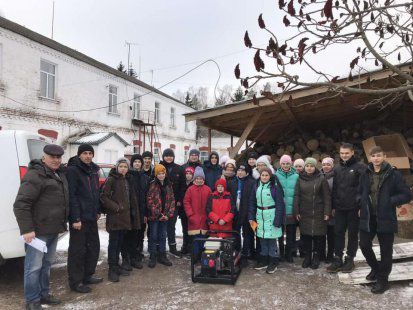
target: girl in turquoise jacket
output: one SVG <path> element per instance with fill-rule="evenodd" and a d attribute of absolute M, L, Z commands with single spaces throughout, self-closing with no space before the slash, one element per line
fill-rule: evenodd
<path fill-rule="evenodd" d="M 285 206 L 284 202 L 283 191 L 276 176 L 272 174 L 270 168 L 264 168 L 260 173 L 260 178 L 257 184 L 254 188 L 251 194 L 249 204 L 249 220 L 251 224 L 257 223 L 257 227 L 256 234 L 260 241 L 261 251 L 256 268 L 254 269 L 259 270 L 267 268 L 267 273 L 274 273 L 277 268 L 279 261 L 279 257 L 277 243 L 277 238 L 281 237 L 285 214 Z"/>

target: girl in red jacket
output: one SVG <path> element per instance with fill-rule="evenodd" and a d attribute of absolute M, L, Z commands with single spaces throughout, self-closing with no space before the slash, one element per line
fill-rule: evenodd
<path fill-rule="evenodd" d="M 227 192 L 226 179 L 218 179 L 215 184 L 215 191 L 210 195 L 207 206 L 207 211 L 209 222 L 209 230 L 223 230 L 228 231 L 232 230 L 235 207 L 231 200 L 231 196 L 229 192 Z M 224 238 L 231 237 L 231 234 L 227 233 L 219 233 L 215 234 L 210 235 L 214 237 Z"/>
<path fill-rule="evenodd" d="M 194 175 L 194 185 L 189 187 L 185 194 L 184 201 L 184 206 L 185 212 L 188 218 L 188 234 L 191 240 L 191 245 L 193 239 L 200 236 L 205 235 L 208 229 L 207 222 L 207 215 L 206 208 L 209 196 L 210 196 L 211 192 L 210 188 L 205 184 L 205 176 L 202 167 L 196 167 Z M 196 254 L 200 253 L 199 243 L 194 245 L 193 252 Z"/>

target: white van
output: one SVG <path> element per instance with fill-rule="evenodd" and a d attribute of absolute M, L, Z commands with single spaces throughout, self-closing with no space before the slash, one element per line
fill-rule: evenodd
<path fill-rule="evenodd" d="M 2 166 L 0 170 L 0 265 L 4 263 L 6 259 L 14 258 L 24 256 L 25 254 L 23 241 L 19 239 L 20 234 L 13 210 L 13 206 L 20 184 L 21 180 L 27 171 L 29 162 L 33 159 L 40 159 L 43 154 L 43 148 L 48 142 L 47 138 L 38 134 L 28 132 L 19 130 L 0 130 L 0 162 Z"/>

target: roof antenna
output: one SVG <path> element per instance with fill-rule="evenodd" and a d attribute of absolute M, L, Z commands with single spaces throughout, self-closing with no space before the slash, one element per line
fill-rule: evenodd
<path fill-rule="evenodd" d="M 54 31 L 54 13 L 55 5 L 55 1 L 53 1 L 52 12 L 52 17 L 51 32 L 51 39 L 53 39 Z"/>

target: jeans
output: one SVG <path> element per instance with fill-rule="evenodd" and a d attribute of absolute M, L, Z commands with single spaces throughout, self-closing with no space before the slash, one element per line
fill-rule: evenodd
<path fill-rule="evenodd" d="M 166 251 L 166 245 L 167 229 L 168 221 L 148 221 L 150 230 L 149 233 L 150 233 L 149 238 L 149 253 L 152 254 L 157 254 L 157 246 L 159 246 L 159 252 L 161 253 L 165 253 Z"/>
<path fill-rule="evenodd" d="M 119 256 L 121 251 L 123 240 L 123 239 L 125 232 L 124 230 L 110 230 L 109 233 L 108 255 L 108 263 L 110 267 L 118 266 L 119 264 Z"/>
<path fill-rule="evenodd" d="M 350 210 L 335 210 L 335 255 L 338 257 L 343 257 L 343 253 L 345 245 L 345 236 L 347 229 L 348 231 L 347 256 L 351 257 L 355 257 L 357 252 L 358 246 L 358 238 L 359 224 L 358 209 L 354 209 Z"/>
<path fill-rule="evenodd" d="M 175 228 L 177 220 L 178 215 L 178 211 L 179 210 L 175 209 L 174 214 L 174 216 L 167 221 L 167 231 L 168 245 L 171 246 L 175 245 L 176 247 L 176 233 Z"/>
<path fill-rule="evenodd" d="M 377 279 L 383 281 L 388 281 L 388 277 L 391 272 L 392 268 L 392 260 L 394 237 L 394 233 L 377 233 L 377 219 L 375 216 L 370 218 L 370 232 L 360 231 L 360 247 L 363 254 L 368 264 L 371 268 L 377 272 Z M 372 248 L 373 246 L 372 241 L 374 238 L 376 234 L 379 241 L 381 259 L 379 263 Z"/>
<path fill-rule="evenodd" d="M 80 230 L 73 229 L 72 225 L 70 228 L 70 236 L 68 254 L 68 266 L 69 286 L 74 287 L 94 274 L 95 272 L 100 250 L 100 243 L 97 222 L 95 221 L 84 221 Z"/>
<path fill-rule="evenodd" d="M 279 257 L 278 249 L 277 244 L 277 239 L 273 239 L 259 238 L 260 239 L 261 251 L 260 255 L 262 256 Z"/>
<path fill-rule="evenodd" d="M 311 253 L 319 254 L 319 256 L 322 252 L 322 241 L 324 236 L 323 235 L 317 236 L 306 235 L 302 235 L 301 240 L 302 238 L 304 248 L 306 255 L 311 255 Z"/>
<path fill-rule="evenodd" d="M 24 264 L 24 293 L 26 302 L 35 302 L 40 301 L 41 297 L 45 297 L 48 296 L 50 289 L 50 268 L 54 260 L 58 238 L 57 233 L 52 235 L 36 236 L 37 238 L 46 242 L 47 249 L 47 253 L 44 253 L 26 244 L 25 247 L 26 254 Z"/>

